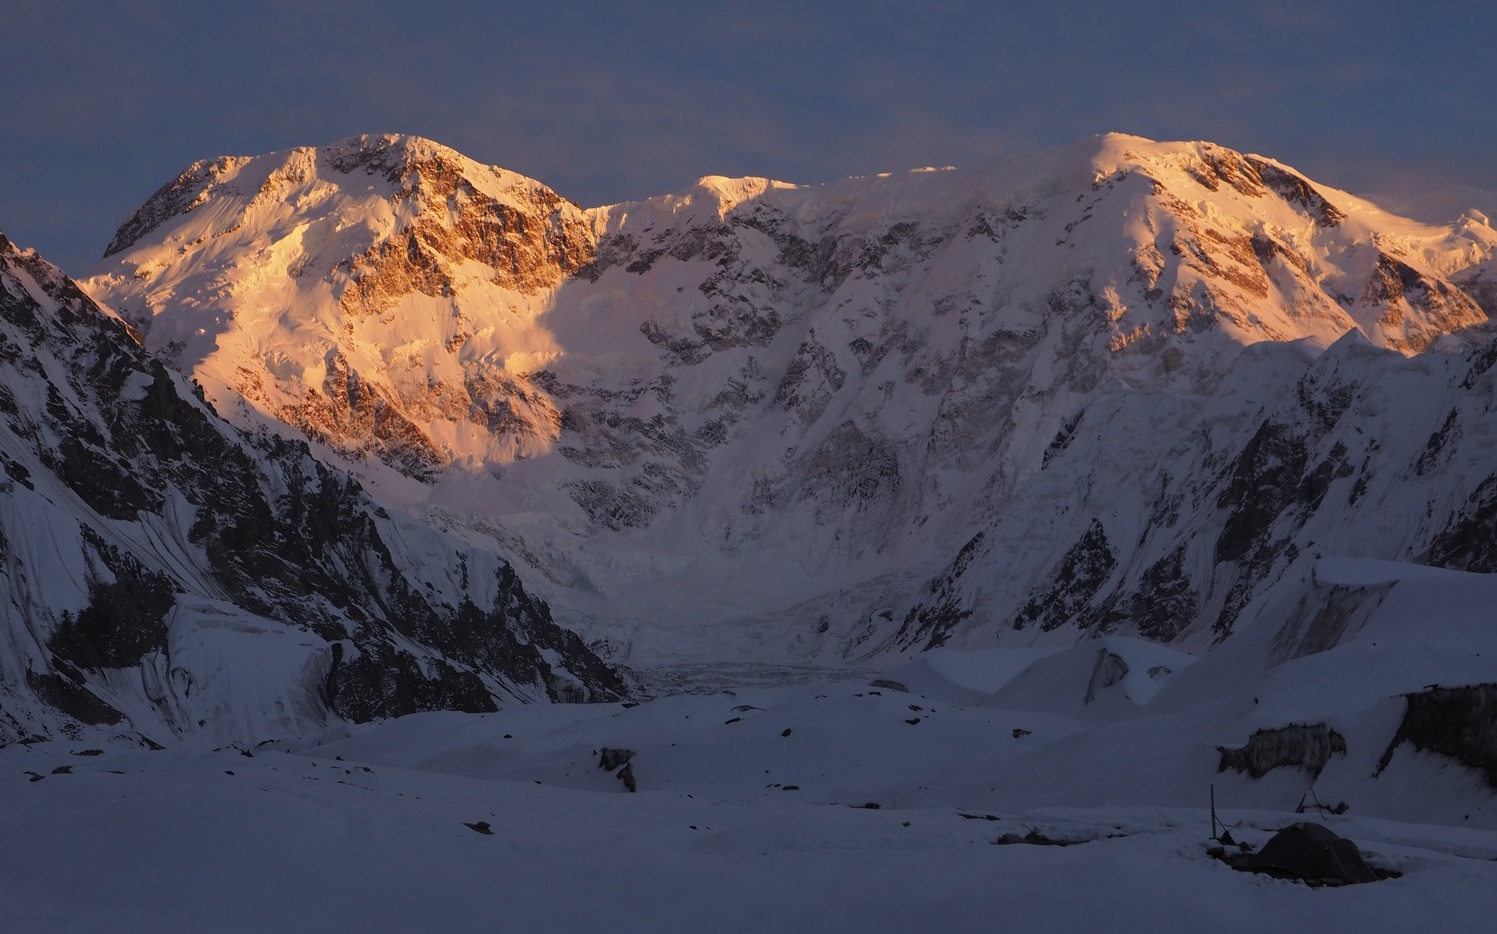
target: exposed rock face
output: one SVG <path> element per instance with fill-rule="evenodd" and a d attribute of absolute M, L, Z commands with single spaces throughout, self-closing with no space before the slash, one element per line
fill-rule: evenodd
<path fill-rule="evenodd" d="M 580 209 L 536 182 L 483 166 L 426 140 L 386 136 L 356 138 L 321 149 L 298 149 L 266 159 L 222 159 L 194 164 L 150 199 L 121 229 L 105 255 L 152 253 L 142 240 L 173 218 L 199 220 L 201 229 L 167 234 L 174 247 L 202 262 L 242 268 L 243 252 L 252 251 L 262 272 L 245 281 L 226 269 L 194 290 L 216 313 L 210 330 L 182 320 L 162 326 L 152 315 L 178 294 L 172 262 L 160 254 L 131 264 L 131 280 L 144 291 L 126 300 L 120 288 L 107 289 L 125 315 L 148 331 L 148 346 L 168 360 L 207 368 L 196 375 L 222 403 L 218 387 L 227 383 L 264 417 L 288 424 L 355 463 L 371 457 L 414 479 L 430 482 L 455 460 L 450 428 L 493 436 L 495 461 L 555 440 L 561 416 L 547 398 L 477 344 L 463 351 L 475 331 L 494 331 L 468 317 L 457 297 L 465 291 L 531 305 L 593 261 L 597 239 L 592 222 Z M 250 311 L 282 316 L 296 294 L 314 294 L 320 310 L 311 320 L 295 322 L 296 339 L 234 332 Z M 250 343 L 237 354 L 222 352 L 236 336 Z"/>
<path fill-rule="evenodd" d="M 1308 591 L 1275 634 L 1273 642 L 1273 660 L 1277 663 L 1325 651 L 1355 636 L 1393 588 L 1393 582 L 1356 586 L 1327 584 L 1312 582 Z"/>
<path fill-rule="evenodd" d="M 1043 589 L 1035 592 L 1019 611 L 1014 623 L 1016 630 L 1038 621 L 1046 631 L 1078 621 L 1083 627 L 1090 628 L 1096 624 L 1090 620 L 1081 621 L 1083 617 L 1094 616 L 1093 607 L 1096 596 L 1111 575 L 1117 563 L 1116 552 L 1109 543 L 1101 522 L 1094 521 L 1083 536 L 1067 552 L 1051 583 Z"/>
<path fill-rule="evenodd" d="M 1102 650 L 1098 652 L 1094 667 L 1088 682 L 1084 699 L 1084 704 L 1091 704 L 1108 689 L 1122 682 L 1129 672 L 1128 666 L 1122 657 L 1110 651 Z"/>
<path fill-rule="evenodd" d="M 1435 538 L 1431 544 L 1428 556 L 1431 563 L 1456 569 L 1488 573 L 1497 572 L 1497 471 L 1477 486 L 1448 524 Z"/>
<path fill-rule="evenodd" d="M 395 187 L 389 199 L 404 216 L 396 236 L 379 241 L 345 263 L 347 279 L 340 302 L 352 314 L 380 314 L 414 291 L 431 297 L 450 296 L 459 286 L 458 264 L 469 260 L 483 265 L 495 285 L 523 293 L 535 293 L 554 286 L 592 261 L 597 242 L 590 223 L 572 204 L 542 186 L 516 186 L 499 198 L 480 190 L 469 176 L 472 164 L 451 150 L 392 137 L 362 138 L 318 154 L 336 172 L 353 177 L 375 175 Z"/>
<path fill-rule="evenodd" d="M 632 760 L 636 754 L 634 750 L 606 747 L 601 750 L 599 767 L 603 770 L 609 772 L 614 772 L 621 783 L 626 787 L 627 791 L 633 793 L 637 791 L 637 784 L 632 767 Z"/>
<path fill-rule="evenodd" d="M 1491 353 L 1487 344 L 1460 355 L 1427 355 L 1414 364 L 1348 337 L 1275 391 L 1251 393 L 1251 411 L 1232 416 L 1208 403 L 1193 418 L 1221 418 L 1208 433 L 1167 435 L 1159 445 L 1176 457 L 1154 459 L 1128 436 L 1180 417 L 1141 410 L 1146 402 L 1110 407 L 1110 420 L 1083 418 L 1073 439 L 1028 487 L 1031 498 L 1050 504 L 1009 533 L 1004 522 L 991 529 L 957 580 L 941 579 L 954 610 L 977 611 L 982 604 L 1002 619 L 1004 602 L 1013 607 L 1012 625 L 1020 629 L 1046 617 L 1094 632 L 1123 631 L 1167 639 L 1224 638 L 1243 609 L 1292 568 L 1319 554 L 1424 561 L 1465 570 L 1488 570 L 1493 527 L 1491 453 L 1481 436 L 1490 431 L 1489 378 L 1468 376 Z M 1327 588 L 1282 637 L 1282 660 L 1336 643 L 1374 609 L 1387 588 Z M 1002 581 L 1024 551 L 1046 553 L 1050 570 L 1026 591 Z M 1051 531 L 1037 542 L 1023 535 L 1037 526 Z M 1087 478 L 1082 489 L 1064 489 L 1079 476 Z M 1101 520 L 1087 513 L 1106 508 Z"/>
<path fill-rule="evenodd" d="M 1275 729 L 1260 729 L 1252 735 L 1246 745 L 1237 749 L 1218 747 L 1220 754 L 1218 773 L 1232 769 L 1258 780 L 1276 768 L 1295 768 L 1306 772 L 1312 782 L 1319 776 L 1333 755 L 1347 755 L 1347 745 L 1343 736 L 1323 723 L 1315 724 L 1297 724 Z"/>
<path fill-rule="evenodd" d="M 1378 771 L 1385 769 L 1400 746 L 1406 743 L 1421 751 L 1427 750 L 1455 760 L 1479 772 L 1489 787 L 1497 789 L 1497 684 L 1488 683 L 1453 687 L 1431 686 L 1422 691 L 1405 695 L 1407 706 L 1397 732 L 1381 759 Z"/>
<path fill-rule="evenodd" d="M 372 456 L 410 477 L 430 482 L 450 458 L 415 424 L 402 412 L 403 407 L 383 387 L 367 381 L 351 368 L 341 351 L 331 350 L 325 357 L 325 375 L 320 390 L 309 389 L 300 404 L 284 406 L 279 415 L 286 423 L 299 429 L 310 439 L 320 442 L 349 457 Z"/>
<path fill-rule="evenodd" d="M 781 659 L 833 658 L 946 644 L 1057 641 L 1113 631 L 1193 644 L 1224 638 L 1246 606 L 1309 555 L 1331 554 L 1478 562 L 1486 509 L 1489 337 L 1479 292 L 1497 241 L 1490 229 L 1422 227 L 1311 181 L 1279 163 L 1210 145 L 1111 136 L 1027 161 L 975 170 L 857 179 L 811 190 L 760 179 L 705 179 L 679 194 L 584 212 L 533 181 L 475 163 L 424 140 L 363 137 L 330 147 L 195 167 L 120 232 L 119 249 L 88 284 L 145 333 L 148 347 L 198 379 L 232 420 L 307 437 L 360 473 L 379 497 L 509 550 L 536 570 L 548 596 L 602 636 L 649 657 L 742 649 Z M 1430 426 L 1410 450 L 1407 425 Z"/>
<path fill-rule="evenodd" d="M 222 421 L 186 382 L 141 348 L 127 324 L 99 308 L 59 271 L 0 237 L 0 601 L 6 609 L 0 631 L 0 742 L 75 732 L 84 725 L 107 725 L 162 740 L 194 734 L 249 740 L 320 726 L 332 716 L 360 720 L 430 709 L 493 710 L 499 701 L 615 699 L 624 686 L 573 634 L 558 627 L 502 559 L 421 528 L 400 526 L 353 481 L 310 457 L 305 445 L 272 435 L 246 436 Z M 148 228 L 149 211 L 135 225 Z"/>
<path fill-rule="evenodd" d="M 182 215 L 189 214 L 207 202 L 212 195 L 223 187 L 220 180 L 248 160 L 241 157 L 221 157 L 215 159 L 196 162 L 182 171 L 175 179 L 158 189 L 119 229 L 104 252 L 105 257 L 112 256 L 134 245 L 163 224 Z"/>

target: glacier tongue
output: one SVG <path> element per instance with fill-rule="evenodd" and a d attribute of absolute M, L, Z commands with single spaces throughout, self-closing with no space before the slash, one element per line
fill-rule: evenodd
<path fill-rule="evenodd" d="M 986 167 L 866 177 L 810 188 L 766 180 L 706 178 L 679 194 L 585 211 L 537 183 L 414 137 L 359 137 L 327 147 L 195 164 L 126 223 L 86 288 L 142 332 L 149 350 L 193 377 L 233 423 L 303 439 L 354 473 L 383 504 L 515 558 L 564 617 L 633 662 L 842 660 L 933 645 L 1069 642 L 1086 633 L 1136 634 L 1189 646 L 1217 640 L 1276 582 L 1317 554 L 1491 564 L 1473 529 L 1491 525 L 1489 336 L 1481 288 L 1497 237 L 1480 222 L 1437 227 L 1394 216 L 1270 160 L 1206 143 L 1163 143 L 1113 134 L 1040 156 Z"/>

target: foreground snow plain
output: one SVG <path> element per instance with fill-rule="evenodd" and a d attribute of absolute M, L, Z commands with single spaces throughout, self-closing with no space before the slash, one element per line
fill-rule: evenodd
<path fill-rule="evenodd" d="M 872 698 L 841 682 L 818 700 L 804 688 L 754 694 L 768 709 L 720 731 L 736 699 L 717 695 L 654 702 L 640 707 L 522 707 L 492 715 L 422 715 L 302 749 L 125 751 L 81 758 L 63 744 L 2 749 L 0 893 L 12 931 L 494 931 L 607 929 L 617 931 L 958 931 L 999 923 L 1039 930 L 1261 930 L 1267 920 L 1283 931 L 1479 930 L 1497 906 L 1497 832 L 1346 816 L 1330 824 L 1359 843 L 1375 865 L 1404 875 L 1376 884 L 1325 890 L 1233 871 L 1205 855 L 1209 816 L 1202 807 L 1105 807 L 974 810 L 939 801 L 941 764 L 989 751 L 1012 716 L 948 706 L 913 728 L 893 708 L 909 696 Z M 632 794 L 594 765 L 597 739 L 623 736 L 677 752 L 640 770 L 641 792 Z M 1261 843 L 1293 813 L 1223 809 L 1239 838 Z M 993 845 L 1003 833 L 1034 830 L 1078 846 Z M 940 716 L 967 726 L 941 733 Z M 464 825 L 488 821 L 491 836 Z M 883 800 L 878 810 L 847 806 Z"/>
<path fill-rule="evenodd" d="M 247 747 L 180 746 L 156 752 L 92 738 L 0 748 L 0 892 L 8 931 L 501 931 L 606 929 L 616 931 L 958 931 L 998 924 L 1041 930 L 1373 931 L 1482 930 L 1497 911 L 1497 808 L 1477 771 L 1404 743 L 1380 766 L 1402 713 L 1397 694 L 1436 671 L 1470 683 L 1497 654 L 1497 636 L 1485 622 L 1494 584 L 1488 577 L 1378 562 L 1321 561 L 1305 585 L 1377 588 L 1377 604 L 1349 621 L 1330 648 L 1277 660 L 1297 616 L 1283 608 L 1198 659 L 1132 639 L 1102 639 L 1065 650 L 930 651 L 891 670 L 860 672 L 707 667 L 644 672 L 646 689 L 677 692 L 634 704 L 514 705 L 494 714 L 431 713 Z M 1350 805 L 1345 815 L 1310 815 L 1357 842 L 1373 866 L 1401 875 L 1375 884 L 1323 889 L 1234 871 L 1207 856 L 1210 792 L 1237 839 L 1260 845 L 1289 822 L 1313 782 L 1303 768 L 1276 768 L 1259 780 L 1218 768 L 1219 746 L 1239 747 L 1256 728 L 1324 721 L 1346 738 L 1313 783 L 1318 799 Z M 603 748 L 629 749 L 636 794 L 599 764 Z M 1074 846 L 996 845 L 1003 835 L 1034 832 Z M 1100 683 L 1099 651 L 1125 660 L 1128 674 Z"/>

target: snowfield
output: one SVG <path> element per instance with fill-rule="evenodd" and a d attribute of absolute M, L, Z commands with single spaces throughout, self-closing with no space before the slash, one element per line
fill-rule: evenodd
<path fill-rule="evenodd" d="M 914 695 L 872 697 L 841 682 L 820 698 L 808 688 L 668 699 L 636 707 L 518 707 L 493 715 L 419 715 L 296 749 L 134 751 L 110 748 L 98 757 L 80 757 L 77 743 L 0 749 L 0 826 L 9 845 L 0 850 L 0 887 L 10 931 L 476 931 L 605 929 L 616 931 L 961 931 L 999 923 L 1037 930 L 1324 931 L 1479 930 L 1497 907 L 1497 831 L 1356 817 L 1329 818 L 1332 828 L 1358 842 L 1373 865 L 1403 875 L 1373 884 L 1326 890 L 1234 871 L 1206 855 L 1210 824 L 1201 788 L 1170 806 L 1004 807 L 1001 785 L 971 803 L 937 784 L 948 763 L 995 757 L 1014 722 L 1060 733 L 1062 724 L 981 708 L 938 707 L 917 727 L 899 718 Z M 636 758 L 642 787 L 634 795 L 596 765 L 599 743 L 648 745 Z M 1295 814 L 1224 807 L 1237 838 L 1259 844 Z M 1002 834 L 1033 831 L 1077 846 L 994 845 Z M 1134 762 L 1106 766 L 1131 775 L 1135 797 L 1150 797 L 1151 776 Z M 766 708 L 728 726 L 735 705 L 751 702 Z M 1070 791 L 1087 787 L 1089 775 L 1071 776 Z"/>
<path fill-rule="evenodd" d="M 1480 931 L 1497 908 L 1497 807 L 1480 771 L 1397 738 L 1404 699 L 1437 671 L 1491 681 L 1497 634 L 1489 619 L 1497 584 L 1491 577 L 1372 561 L 1321 561 L 1305 584 L 1369 587 L 1381 597 L 1325 648 L 1285 642 L 1298 618 L 1274 608 L 1199 659 L 1134 639 L 1099 639 L 1062 651 L 938 650 L 885 671 L 755 669 L 744 665 L 642 673 L 644 683 L 677 691 L 635 704 L 513 705 L 493 714 L 427 713 L 248 747 L 191 745 L 153 751 L 98 735 L 0 749 L 0 893 L 12 931 L 492 931 L 497 930 L 958 931 L 999 924 L 1039 930 Z M 1393 877 L 1372 884 L 1325 888 L 1235 871 L 1208 855 L 1212 786 L 1220 818 L 1237 840 L 1258 846 L 1296 820 L 1317 819 L 1357 843 L 1372 867 Z M 1342 741 L 1312 777 L 1314 762 L 1280 764 L 1258 779 L 1222 765 L 1222 748 L 1239 749 L 1256 730 L 1325 723 Z M 1007 833 L 1070 844 L 999 843 Z M 1295 813 L 1302 800 L 1346 811 Z"/>

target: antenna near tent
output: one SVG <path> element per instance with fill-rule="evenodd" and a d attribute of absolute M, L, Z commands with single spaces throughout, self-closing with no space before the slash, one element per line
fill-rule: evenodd
<path fill-rule="evenodd" d="M 1212 826 L 1211 833 L 1211 838 L 1224 845 L 1237 845 L 1237 841 L 1233 838 L 1224 822 L 1219 821 L 1216 813 L 1214 787 L 1214 783 L 1209 785 L 1211 822 Z M 1220 833 L 1217 832 L 1220 827 Z"/>
<path fill-rule="evenodd" d="M 1218 830 L 1219 823 L 1217 817 L 1215 804 L 1214 787 L 1214 783 L 1209 785 L 1210 797 L 1211 838 L 1216 839 L 1219 837 Z"/>

